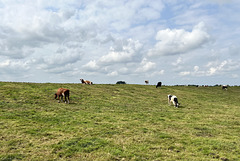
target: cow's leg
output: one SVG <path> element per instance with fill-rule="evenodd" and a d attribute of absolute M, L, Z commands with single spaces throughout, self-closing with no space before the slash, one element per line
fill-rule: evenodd
<path fill-rule="evenodd" d="M 64 101 L 63 100 L 63 96 L 65 96 L 63 91 L 61 95 L 62 101 L 63 103 Z"/>
<path fill-rule="evenodd" d="M 178 108 L 178 104 L 175 100 L 174 102 L 174 106 L 177 108 Z"/>
<path fill-rule="evenodd" d="M 58 103 L 60 103 L 60 97 L 62 96 L 58 95 Z"/>
<path fill-rule="evenodd" d="M 63 102 L 63 95 L 60 95 L 60 102 Z"/>
<path fill-rule="evenodd" d="M 66 94 L 65 96 L 65 103 L 67 103 L 67 100 L 68 96 Z M 68 102 L 69 104 L 69 101 Z"/>
<path fill-rule="evenodd" d="M 69 99 L 69 95 L 67 95 L 67 100 L 69 105 L 70 100 Z"/>

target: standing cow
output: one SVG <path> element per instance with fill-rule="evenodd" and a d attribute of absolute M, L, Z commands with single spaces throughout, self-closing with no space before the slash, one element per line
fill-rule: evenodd
<path fill-rule="evenodd" d="M 161 87 L 162 86 L 162 82 L 158 82 L 156 86 L 156 88 Z"/>
<path fill-rule="evenodd" d="M 149 80 L 145 80 L 146 85 L 150 84 L 149 83 Z"/>
<path fill-rule="evenodd" d="M 180 104 L 179 102 L 178 104 L 178 100 L 176 96 L 174 95 L 169 94 L 168 97 L 168 103 L 170 106 L 171 102 L 172 102 L 175 107 L 178 108 Z"/>
<path fill-rule="evenodd" d="M 94 83 L 88 80 L 81 79 L 79 80 L 83 83 L 81 84 L 86 84 L 91 85 Z"/>
<path fill-rule="evenodd" d="M 57 93 L 55 93 L 55 99 L 58 99 L 58 103 L 60 103 L 62 99 L 63 102 L 63 95 L 65 98 L 65 103 L 69 102 L 67 103 L 69 104 L 70 99 L 69 98 L 70 94 L 70 90 L 68 89 L 63 88 L 59 88 L 57 91 Z"/>
<path fill-rule="evenodd" d="M 222 89 L 225 90 L 223 89 L 227 90 L 228 86 L 226 85 L 222 85 Z"/>

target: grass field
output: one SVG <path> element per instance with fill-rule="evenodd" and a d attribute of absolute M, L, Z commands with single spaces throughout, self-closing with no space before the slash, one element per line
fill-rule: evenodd
<path fill-rule="evenodd" d="M 231 87 L 226 91 L 221 89 L 221 87 L 204 87 L 166 86 L 156 89 L 155 86 L 145 85 L 105 85 L 99 84 L 93 85 L 71 84 L 50 84 L 20 83 L 0 82 L 0 160 L 119 160 L 221 160 L 240 160 L 240 87 Z M 58 103 L 54 98 L 54 94 L 59 87 L 70 89 L 70 104 Z M 167 94 L 176 94 L 181 104 L 180 108 L 176 108 L 167 104 Z"/>

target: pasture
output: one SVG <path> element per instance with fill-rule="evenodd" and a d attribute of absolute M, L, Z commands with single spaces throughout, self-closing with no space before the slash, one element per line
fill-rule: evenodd
<path fill-rule="evenodd" d="M 86 85 L 82 84 L 20 83 L 0 82 L 0 160 L 116 160 L 226 160 L 240 160 L 240 87 L 231 87 L 227 90 L 222 90 L 221 87 L 201 87 L 171 86 L 162 86 L 160 89 L 150 85 L 118 85 L 104 84 Z M 54 94 L 59 87 L 70 89 L 70 104 L 58 103 L 54 98 Z M 177 108 L 168 105 L 167 98 L 167 94 L 173 94 L 177 96 L 181 105 Z"/>

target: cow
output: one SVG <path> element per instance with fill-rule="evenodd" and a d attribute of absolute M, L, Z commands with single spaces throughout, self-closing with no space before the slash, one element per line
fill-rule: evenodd
<path fill-rule="evenodd" d="M 223 89 L 227 90 L 228 86 L 226 85 L 222 85 L 222 90 L 225 90 Z"/>
<path fill-rule="evenodd" d="M 147 81 L 146 79 L 145 82 L 148 86 L 149 82 L 148 79 Z"/>
<path fill-rule="evenodd" d="M 180 104 L 179 102 L 178 104 L 178 100 L 176 96 L 174 95 L 169 94 L 168 97 L 168 103 L 170 106 L 171 102 L 172 102 L 175 107 L 178 108 Z"/>
<path fill-rule="evenodd" d="M 90 85 L 94 83 L 88 80 L 81 79 L 79 80 L 83 83 L 81 84 L 86 84 Z"/>
<path fill-rule="evenodd" d="M 162 82 L 158 82 L 156 86 L 156 88 L 161 87 L 162 86 Z"/>
<path fill-rule="evenodd" d="M 70 90 L 68 89 L 63 88 L 59 88 L 55 94 L 55 99 L 58 99 L 58 103 L 60 103 L 62 99 L 63 102 L 63 95 L 65 98 L 65 103 L 68 103 L 69 104 L 70 99 L 69 98 L 70 94 Z"/>

